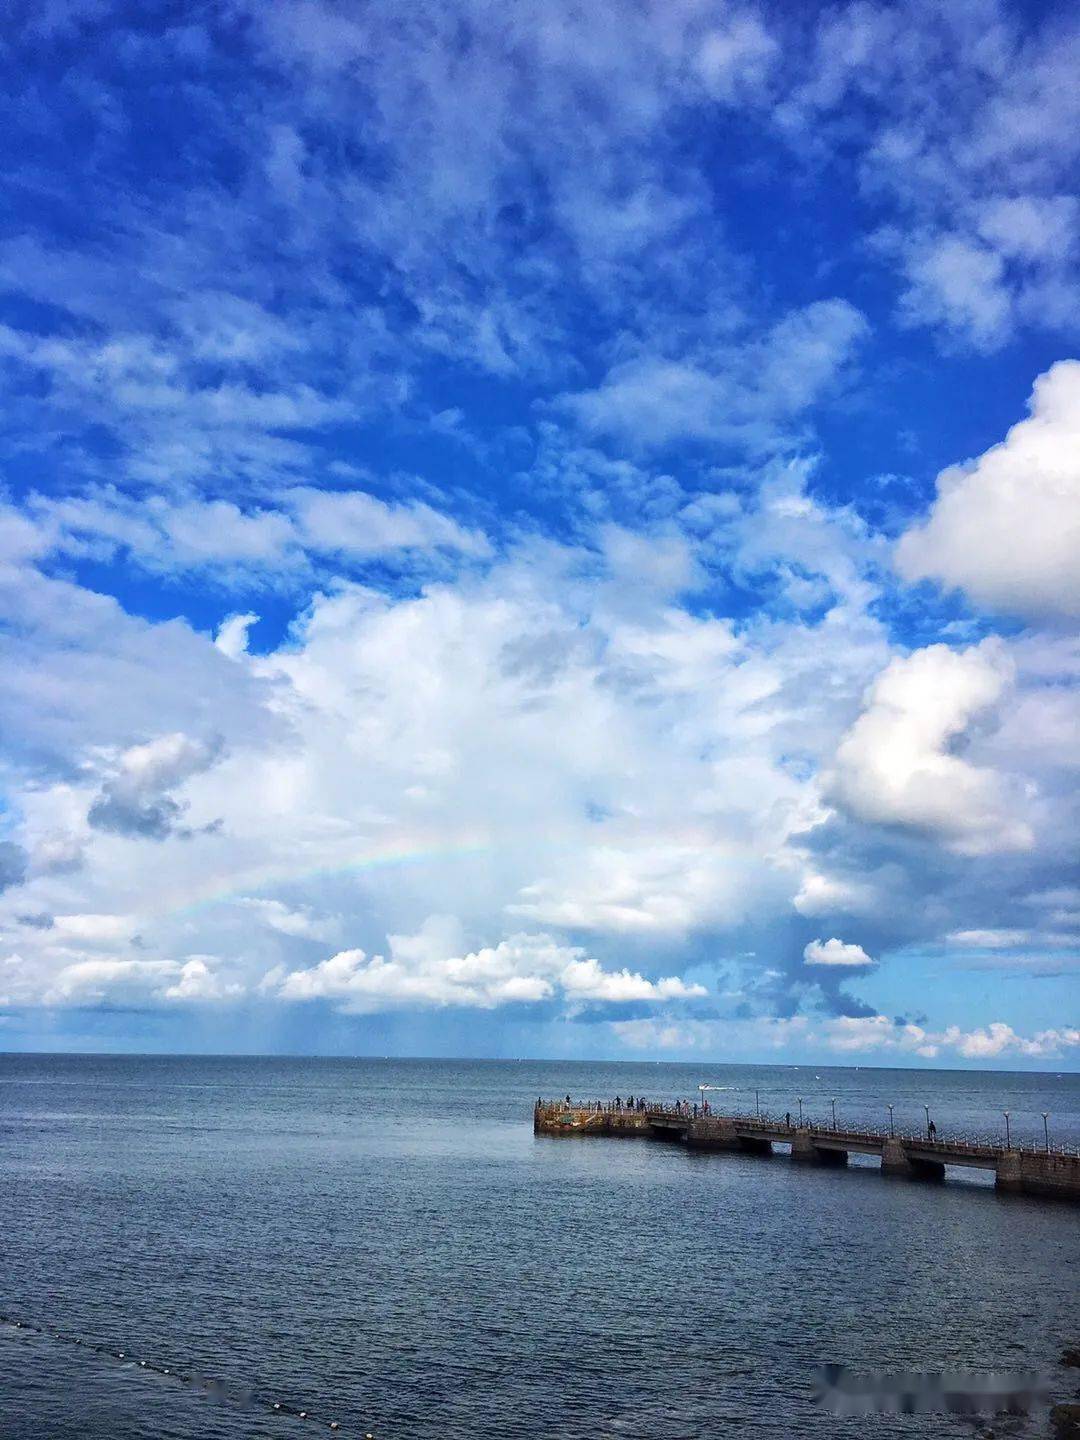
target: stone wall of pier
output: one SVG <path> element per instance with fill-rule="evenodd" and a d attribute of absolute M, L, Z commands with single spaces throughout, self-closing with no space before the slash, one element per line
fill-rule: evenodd
<path fill-rule="evenodd" d="M 594 1110 L 578 1107 L 544 1106 L 534 1110 L 534 1131 L 538 1133 L 573 1136 L 580 1135 L 639 1138 L 650 1129 L 648 1115 L 642 1112 L 610 1109 Z"/>
<path fill-rule="evenodd" d="M 1078 1200 L 1080 1196 L 1080 1158 L 1065 1154 L 1011 1150 L 1004 1153 L 998 1162 L 996 1184 L 999 1189 L 1021 1193 Z"/>

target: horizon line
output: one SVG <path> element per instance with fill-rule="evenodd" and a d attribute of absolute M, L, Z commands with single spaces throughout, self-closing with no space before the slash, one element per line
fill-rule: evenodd
<path fill-rule="evenodd" d="M 1059 1078 L 1080 1078 L 1080 1069 L 1001 1069 L 992 1067 L 925 1065 L 839 1064 L 823 1061 L 787 1062 L 702 1060 L 559 1057 L 508 1057 L 502 1056 L 337 1054 L 294 1051 L 266 1052 L 210 1052 L 107 1050 L 0 1050 L 0 1060 L 10 1058 L 133 1059 L 152 1060 L 306 1060 L 350 1062 L 525 1065 L 661 1065 L 696 1068 L 757 1069 L 818 1069 L 852 1071 L 897 1071 L 905 1073 L 934 1072 L 964 1074 L 978 1073 L 1008 1075 L 1049 1075 Z"/>

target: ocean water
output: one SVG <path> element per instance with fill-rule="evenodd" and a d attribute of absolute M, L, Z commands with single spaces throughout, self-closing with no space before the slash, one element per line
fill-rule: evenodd
<path fill-rule="evenodd" d="M 837 1172 L 748 1157 L 698 1154 L 657 1143 L 533 1137 L 530 1108 L 537 1095 L 696 1097 L 698 1083 L 727 1087 L 710 1095 L 716 1109 L 768 1109 L 825 1117 L 835 1096 L 839 1120 L 883 1125 L 891 1101 L 898 1129 L 919 1129 L 928 1103 L 940 1133 L 999 1134 L 1008 1108 L 1015 1137 L 1037 1142 L 1048 1110 L 1053 1141 L 1080 1144 L 1080 1077 L 865 1069 L 367 1060 L 0 1056 L 0 1311 L 46 1333 L 0 1324 L 0 1436 L 76 1440 L 291 1438 L 329 1432 L 387 1440 L 743 1436 L 970 1436 L 981 1431 L 960 1417 L 916 1416 L 840 1420 L 813 1405 L 815 1367 L 831 1360 L 862 1370 L 1041 1370 L 1051 1375 L 1057 1399 L 1074 1398 L 1080 1374 L 1056 1368 L 1062 1344 L 1079 1342 L 1080 1208 L 997 1194 L 973 1171 L 936 1186 L 886 1179 L 869 1163 Z M 992 1422 L 997 1436 L 1045 1434 L 1045 1416 Z M 177 1374 L 221 1380 L 219 1394 Z M 272 1411 L 273 1400 L 310 1418 Z"/>

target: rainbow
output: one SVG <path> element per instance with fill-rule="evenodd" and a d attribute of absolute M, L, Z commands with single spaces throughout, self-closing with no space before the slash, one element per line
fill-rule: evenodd
<path fill-rule="evenodd" d="M 560 835 L 549 832 L 540 838 L 531 830 L 517 836 L 503 832 L 494 838 L 471 831 L 451 837 L 428 834 L 402 834 L 367 851 L 305 868 L 301 844 L 289 864 L 278 862 L 251 868 L 230 876 L 227 885 L 211 885 L 193 897 L 162 905 L 162 911 L 171 915 L 192 915 L 242 898 L 262 896 L 268 890 L 290 888 L 311 881 L 357 876 L 392 868 L 481 859 L 493 855 L 503 855 L 520 844 L 533 852 L 578 849 L 585 852 L 595 847 L 622 850 L 641 850 L 665 846 L 693 851 L 726 851 L 734 863 L 739 858 L 729 845 L 703 829 L 685 826 L 632 828 L 620 825 L 599 827 L 591 837 L 577 828 Z"/>
<path fill-rule="evenodd" d="M 422 844 L 414 838 L 388 844 L 337 863 L 324 863 L 309 867 L 276 864 L 245 870 L 240 877 L 231 876 L 228 885 L 216 886 L 194 897 L 165 907 L 172 916 L 195 915 L 217 906 L 268 890 L 320 880 L 330 880 L 368 873 L 387 868 L 480 858 L 494 849 L 490 842 L 469 838 Z"/>

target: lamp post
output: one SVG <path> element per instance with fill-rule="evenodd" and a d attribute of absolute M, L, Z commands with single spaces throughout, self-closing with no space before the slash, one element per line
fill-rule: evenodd
<path fill-rule="evenodd" d="M 1045 1147 L 1048 1154 L 1050 1149 L 1048 1131 L 1048 1112 L 1042 1112 L 1042 1117 L 1044 1121 L 1044 1129 Z"/>
<path fill-rule="evenodd" d="M 926 1125 L 927 1137 L 929 1140 L 930 1134 L 930 1114 L 928 1105 L 924 1104 L 924 1109 L 926 1117 Z"/>
<path fill-rule="evenodd" d="M 894 1109 L 893 1104 L 888 1104 L 887 1108 L 889 1113 L 890 1137 L 895 1137 L 893 1111 Z"/>
<path fill-rule="evenodd" d="M 1006 1148 L 1011 1149 L 1010 1119 L 1010 1112 L 1007 1110 L 1003 1112 L 1006 1126 Z"/>
<path fill-rule="evenodd" d="M 833 1131 L 837 1130 L 836 1111 L 836 1100 L 834 1096 L 831 1102 L 832 1110 Z"/>
<path fill-rule="evenodd" d="M 802 1097 L 798 1097 L 799 1115 L 799 1127 L 802 1128 L 803 1118 L 803 1102 Z"/>
<path fill-rule="evenodd" d="M 760 1121 L 760 1108 L 759 1089 L 755 1088 L 755 1100 L 756 1116 Z"/>

